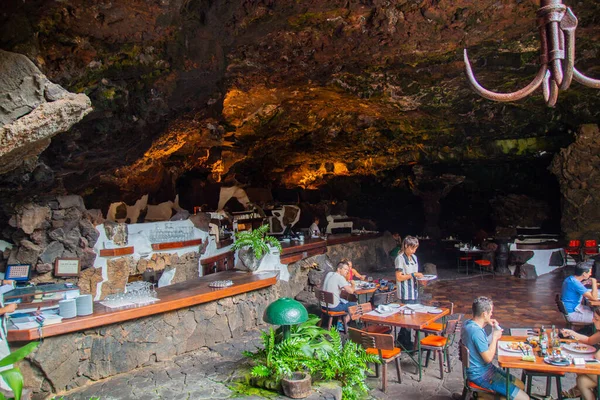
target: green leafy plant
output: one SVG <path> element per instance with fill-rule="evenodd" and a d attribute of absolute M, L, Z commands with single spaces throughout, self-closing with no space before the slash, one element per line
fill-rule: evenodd
<path fill-rule="evenodd" d="M 232 247 L 234 251 L 240 249 L 247 247 L 252 249 L 256 258 L 257 259 L 261 259 L 264 254 L 270 253 L 269 244 L 277 249 L 282 250 L 280 243 L 275 237 L 267 235 L 269 229 L 269 225 L 264 225 L 251 231 L 244 231 L 236 233 L 235 238 L 235 242 Z"/>
<path fill-rule="evenodd" d="M 0 372 L 2 377 L 13 391 L 15 400 L 20 400 L 24 382 L 22 373 L 18 367 L 13 366 L 13 368 L 6 370 Z M 8 365 L 14 364 L 23 359 L 33 351 L 41 342 L 31 342 L 11 353 L 2 359 L 0 361 L 0 368 L 10 366 Z M 0 391 L 0 400 L 7 399 Z"/>
<path fill-rule="evenodd" d="M 363 347 L 349 340 L 342 344 L 341 336 L 334 327 L 329 333 L 332 341 L 333 351 L 317 353 L 319 358 L 320 363 L 318 372 L 324 380 L 336 380 L 341 382 L 342 390 L 342 398 L 346 400 L 354 400 L 359 399 L 361 395 L 367 394 L 369 389 L 365 382 L 367 376 L 367 372 L 373 372 L 368 366 L 369 363 L 380 363 L 379 357 L 375 355 L 366 353 Z"/>
<path fill-rule="evenodd" d="M 317 380 L 339 380 L 342 384 L 344 399 L 353 400 L 368 392 L 368 388 L 365 383 L 367 372 L 372 372 L 367 363 L 380 363 L 379 357 L 367 354 L 363 348 L 349 341 L 343 344 L 339 333 L 334 327 L 330 332 L 315 325 L 320 318 L 311 314 L 305 323 L 297 325 L 291 327 L 290 339 L 282 341 L 282 334 L 277 332 L 270 328 L 268 332 L 262 332 L 261 337 L 264 347 L 254 352 L 244 352 L 245 356 L 250 358 L 254 365 L 250 374 L 253 379 L 252 384 L 274 390 L 278 390 L 281 379 L 291 376 L 295 371 L 307 371 Z"/>

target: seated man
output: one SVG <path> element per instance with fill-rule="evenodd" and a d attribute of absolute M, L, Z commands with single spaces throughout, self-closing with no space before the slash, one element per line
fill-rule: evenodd
<path fill-rule="evenodd" d="M 590 300 L 598 300 L 598 295 L 597 282 L 595 278 L 591 278 L 592 288 L 588 289 L 583 285 L 582 281 L 589 279 L 591 275 L 591 268 L 589 264 L 579 263 L 576 268 L 574 275 L 568 277 L 563 281 L 561 293 L 561 298 L 566 310 L 568 314 L 567 319 L 572 322 L 577 322 L 592 323 L 593 316 L 593 312 L 590 307 L 582 305 L 582 298 L 584 297 Z"/>
<path fill-rule="evenodd" d="M 350 294 L 354 294 L 355 290 L 354 286 L 354 282 L 350 283 L 344 278 L 348 275 L 349 267 L 347 263 L 342 261 L 337 264 L 336 272 L 329 272 L 323 280 L 322 289 L 324 291 L 333 293 L 334 298 L 332 304 L 321 303 L 321 306 L 331 311 L 343 311 L 347 312 L 349 307 L 358 304 L 355 302 L 350 302 L 340 297 L 342 290 Z M 348 314 L 345 318 L 347 323 L 350 317 Z"/>
<path fill-rule="evenodd" d="M 506 373 L 494 365 L 492 362 L 496 353 L 497 345 L 499 340 L 502 335 L 502 330 L 495 328 L 499 325 L 496 320 L 491 318 L 493 311 L 493 303 L 490 298 L 483 297 L 479 297 L 474 300 L 472 307 L 473 318 L 465 322 L 461 334 L 461 342 L 469 349 L 470 355 L 470 367 L 466 370 L 468 380 L 486 389 L 496 392 L 502 396 L 506 396 Z M 526 393 L 514 384 L 516 380 L 511 374 L 510 393 L 511 399 L 520 400 L 526 400 L 530 398 Z M 484 329 L 488 325 L 492 325 L 492 331 L 491 341 L 488 345 L 488 339 Z"/>

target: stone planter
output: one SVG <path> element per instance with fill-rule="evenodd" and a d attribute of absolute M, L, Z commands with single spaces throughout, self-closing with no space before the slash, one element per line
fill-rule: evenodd
<path fill-rule="evenodd" d="M 295 399 L 308 397 L 311 392 L 311 378 L 310 374 L 302 372 L 294 372 L 291 378 L 285 378 L 281 380 L 281 383 L 284 394 L 289 397 Z"/>
<path fill-rule="evenodd" d="M 250 271 L 256 271 L 259 267 L 262 259 L 256 259 L 254 252 L 252 248 L 244 248 L 239 250 L 238 255 L 243 265 Z"/>

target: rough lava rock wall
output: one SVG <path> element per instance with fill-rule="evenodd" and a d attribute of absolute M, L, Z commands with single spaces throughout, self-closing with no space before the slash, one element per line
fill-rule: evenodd
<path fill-rule="evenodd" d="M 10 171 L 18 167 L 29 158 L 34 158 L 49 146 L 51 138 L 58 133 L 67 131 L 92 110 L 90 99 L 84 94 L 74 94 L 51 82 L 42 73 L 27 57 L 23 55 L 0 50 L 0 119 L 0 174 Z"/>
<path fill-rule="evenodd" d="M 572 239 L 595 239 L 600 238 L 600 198 L 598 194 L 600 190 L 600 130 L 598 125 L 588 124 L 581 127 L 576 135 L 575 142 L 555 156 L 550 169 L 556 176 L 560 184 L 562 197 L 562 214 L 561 227 L 567 238 Z"/>
<path fill-rule="evenodd" d="M 46 338 L 32 356 L 20 364 L 26 383 L 35 391 L 34 399 L 43 399 L 51 393 L 72 389 L 108 377 L 142 367 L 168 360 L 178 355 L 240 338 L 245 331 L 264 327 L 263 314 L 266 307 L 280 297 L 295 297 L 306 287 L 308 270 L 295 263 L 288 267 L 292 276 L 289 282 L 280 281 L 271 287 L 187 308 L 90 330 Z"/>

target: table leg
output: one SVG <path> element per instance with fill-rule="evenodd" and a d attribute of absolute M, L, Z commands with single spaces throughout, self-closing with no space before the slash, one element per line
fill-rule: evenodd
<path fill-rule="evenodd" d="M 598 400 L 600 400 L 600 375 L 597 375 L 597 381 L 596 398 Z"/>
<path fill-rule="evenodd" d="M 418 363 L 417 362 L 418 367 L 418 372 L 419 376 L 418 381 L 420 382 L 422 378 L 422 357 L 420 341 L 420 330 L 416 330 L 417 351 Z"/>
<path fill-rule="evenodd" d="M 505 369 L 506 375 L 506 400 L 510 400 L 510 372 L 509 368 L 507 368 Z"/>

